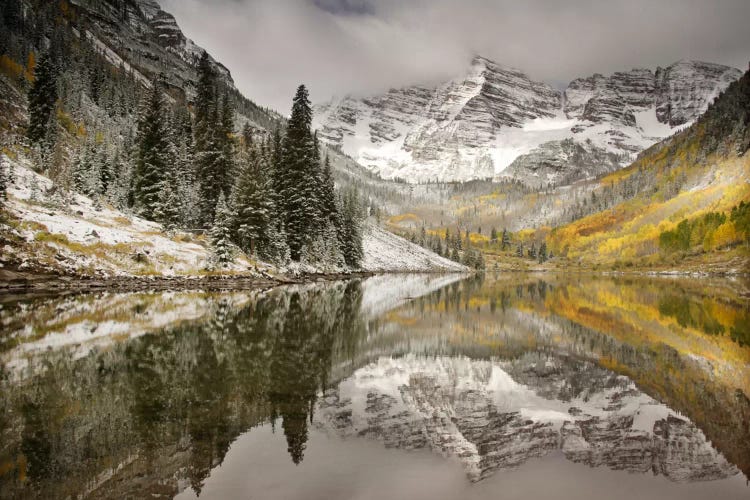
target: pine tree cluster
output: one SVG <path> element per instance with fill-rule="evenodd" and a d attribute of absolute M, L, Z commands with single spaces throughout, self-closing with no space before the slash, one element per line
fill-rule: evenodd
<path fill-rule="evenodd" d="M 3 69 L 15 88 L 29 96 L 28 125 L 14 128 L 9 141 L 30 145 L 35 169 L 53 179 L 53 190 L 33 193 L 41 202 L 70 199 L 67 193 L 72 189 L 93 198 L 96 206 L 108 205 L 162 223 L 166 229 L 206 232 L 214 244 L 217 262 L 224 260 L 228 250 L 238 247 L 258 257 L 279 262 L 294 260 L 325 264 L 327 268 L 358 268 L 362 253 L 361 227 L 365 210 L 358 194 L 350 190 L 336 193 L 330 164 L 321 156 L 319 144 L 310 129 L 312 113 L 304 86 L 300 92 L 305 98 L 295 100 L 295 113 L 288 127 L 281 115 L 261 108 L 242 96 L 206 53 L 186 64 L 194 67 L 195 85 L 178 85 L 185 73 L 175 74 L 168 61 L 161 65 L 135 59 L 117 66 L 95 41 L 97 23 L 119 11 L 123 22 L 134 26 L 145 20 L 140 4 L 131 0 L 108 0 L 105 7 L 101 2 L 37 2 L 33 9 L 25 9 L 15 0 L 0 0 L 0 41 Z M 111 47 L 116 54 L 127 47 Z"/>
<path fill-rule="evenodd" d="M 8 9 L 0 20 L 7 29 L 9 52 L 20 59 L 29 56 L 29 78 L 18 83 L 28 91 L 30 120 L 25 133 L 32 147 L 37 170 L 52 177 L 58 197 L 71 189 L 91 197 L 99 207 L 106 203 L 163 224 L 165 229 L 207 232 L 213 245 L 216 265 L 226 265 L 236 247 L 263 260 L 284 263 L 293 260 L 339 268 L 358 268 L 362 257 L 362 226 L 365 214 L 359 194 L 354 189 L 336 193 L 330 162 L 322 157 L 316 135 L 311 131 L 312 111 L 305 86 L 299 87 L 288 124 L 261 118 L 254 124 L 243 117 L 256 115 L 249 103 L 215 73 L 216 66 L 205 52 L 197 63 L 196 97 L 189 102 L 183 89 L 172 87 L 161 74 L 145 84 L 141 77 L 122 67 L 114 68 L 92 44 L 74 40 L 69 29 L 54 25 L 55 6 L 36 11 L 33 18 Z M 29 41 L 24 37 L 30 23 L 46 26 L 50 43 Z M 36 60 L 36 46 L 48 46 Z M 244 112 L 242 120 L 235 118 L 237 108 Z"/>

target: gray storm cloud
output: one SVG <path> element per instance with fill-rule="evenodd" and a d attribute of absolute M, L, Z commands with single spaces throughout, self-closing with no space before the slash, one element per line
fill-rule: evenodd
<path fill-rule="evenodd" d="M 518 68 L 535 78 L 560 86 L 577 77 L 641 67 L 654 68 L 685 58 L 728 64 L 746 70 L 750 54 L 750 0 L 635 0 L 616 2 L 593 0 L 543 1 L 481 0 L 160 0 L 164 8 L 175 15 L 184 32 L 229 67 L 239 88 L 254 101 L 286 113 L 296 85 L 306 83 L 315 102 L 337 95 L 351 94 L 364 95 L 399 86 L 417 83 L 432 83 L 461 74 L 474 54 L 481 54 L 502 64 Z"/>

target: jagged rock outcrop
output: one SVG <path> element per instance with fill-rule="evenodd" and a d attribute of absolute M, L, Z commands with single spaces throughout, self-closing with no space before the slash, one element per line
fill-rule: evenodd
<path fill-rule="evenodd" d="M 411 355 L 401 359 L 383 358 L 358 370 L 318 400 L 317 424 L 321 429 L 346 437 L 362 437 L 382 441 L 386 447 L 409 449 L 427 448 L 461 461 L 470 480 L 477 481 L 492 475 L 496 470 L 520 466 L 528 460 L 558 450 L 570 461 L 634 472 L 661 474 L 673 481 L 683 482 L 716 479 L 735 475 L 738 471 L 715 450 L 697 427 L 665 406 L 639 391 L 630 380 L 591 363 L 531 353 L 513 361 L 483 361 L 464 358 L 428 358 Z"/>
<path fill-rule="evenodd" d="M 172 86 L 185 90 L 191 96 L 196 78 L 196 67 L 203 50 L 184 35 L 172 14 L 165 12 L 155 0 L 137 0 L 126 2 L 111 0 L 96 2 L 77 0 L 76 4 L 82 17 L 76 21 L 86 28 L 85 34 L 107 57 L 115 65 L 123 64 L 128 69 L 136 72 L 140 77 L 147 79 L 162 72 Z M 214 69 L 228 87 L 234 88 L 234 83 L 228 70 L 221 64 L 211 58 Z"/>
<path fill-rule="evenodd" d="M 535 82 L 521 71 L 501 66 L 483 57 L 475 57 L 465 75 L 435 87 L 417 86 L 391 90 L 379 96 L 363 98 L 347 97 L 318 106 L 316 123 L 324 140 L 338 147 L 368 168 L 386 178 L 400 178 L 412 182 L 439 180 L 463 180 L 500 176 L 514 178 L 531 185 L 543 183 L 562 184 L 612 171 L 630 162 L 636 154 L 698 117 L 715 96 L 741 75 L 739 70 L 715 64 L 681 61 L 662 69 L 635 69 L 606 76 L 599 74 L 573 80 L 562 93 L 543 83 Z M 577 162 L 568 161 L 572 151 L 578 151 Z M 571 140 L 581 148 L 570 146 L 565 140 Z"/>
<path fill-rule="evenodd" d="M 743 74 L 739 70 L 721 65 L 702 62 L 686 61 L 680 61 L 665 68 L 657 68 L 655 75 L 656 101 L 656 112 L 660 123 L 667 123 L 671 126 L 679 126 L 690 122 L 697 118 L 718 95 L 724 89 L 733 81 L 737 80 Z"/>
<path fill-rule="evenodd" d="M 503 172 L 504 176 L 519 179 L 523 179 L 526 184 L 535 187 L 543 187 L 549 184 L 567 184 L 582 178 L 591 178 L 617 169 L 627 155 L 612 153 L 605 149 L 594 146 L 591 141 L 577 142 L 572 139 L 545 143 L 525 154 L 518 156 Z"/>

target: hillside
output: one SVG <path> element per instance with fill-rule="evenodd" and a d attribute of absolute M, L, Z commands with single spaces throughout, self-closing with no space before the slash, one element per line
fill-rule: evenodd
<path fill-rule="evenodd" d="M 229 70 L 184 35 L 173 17 L 152 0 L 116 0 L 49 3 L 32 0 L 0 0 L 0 38 L 3 42 L 0 69 L 0 108 L 3 118 L 0 124 L 0 176 L 7 187 L 3 266 L 24 271 L 93 276 L 200 276 L 210 274 L 257 275 L 365 271 L 463 271 L 467 269 L 373 227 L 363 236 L 370 199 L 358 192 L 333 155 L 332 172 L 323 168 L 327 150 L 319 147 L 309 123 L 291 121 L 250 101 L 236 89 Z M 309 151 L 300 158 L 284 157 L 292 136 Z M 307 92 L 300 86 L 297 113 L 304 118 Z M 345 172 L 362 173 L 356 164 Z M 401 254 L 388 262 L 381 256 Z M 367 256 L 370 268 L 361 262 Z"/>
<path fill-rule="evenodd" d="M 625 266 L 690 267 L 698 271 L 747 272 L 750 267 L 750 157 L 747 153 L 750 143 L 750 72 L 746 72 L 741 79 L 731 84 L 693 125 L 671 138 L 648 149 L 629 167 L 602 178 L 588 200 L 595 213 L 553 230 L 548 239 L 550 246 L 556 254 L 571 262 Z M 626 200 L 600 211 L 596 211 L 613 192 L 629 193 Z"/>
<path fill-rule="evenodd" d="M 240 277 L 268 279 L 304 273 L 341 272 L 337 266 L 290 265 L 278 267 L 249 257 L 236 247 L 230 265 L 218 268 L 208 236 L 177 230 L 167 231 L 162 225 L 99 203 L 83 195 L 74 195 L 64 207 L 52 199 L 45 199 L 44 193 L 52 189 L 53 182 L 20 162 L 9 162 L 0 156 L 0 161 L 11 171 L 5 217 L 0 219 L 0 270 L 88 277 L 173 277 L 196 278 L 220 274 Z M 369 222 L 363 233 L 364 256 L 360 272 L 469 272 L 465 266 L 439 256 Z"/>

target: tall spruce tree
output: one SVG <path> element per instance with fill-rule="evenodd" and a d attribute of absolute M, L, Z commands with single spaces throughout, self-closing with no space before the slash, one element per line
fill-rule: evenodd
<path fill-rule="evenodd" d="M 270 145 L 270 165 L 271 171 L 269 176 L 272 182 L 272 193 L 274 205 L 276 209 L 276 217 L 280 226 L 283 227 L 285 223 L 283 215 L 283 204 L 280 198 L 283 186 L 282 171 L 282 160 L 283 138 L 279 127 L 274 130 Z"/>
<path fill-rule="evenodd" d="M 161 191 L 166 174 L 171 165 L 169 154 L 170 150 L 169 137 L 165 116 L 165 106 L 163 98 L 163 90 L 161 77 L 157 77 L 152 83 L 143 102 L 138 122 L 137 151 L 133 186 L 135 207 L 138 213 L 149 219 L 154 219 L 161 200 Z"/>
<path fill-rule="evenodd" d="M 353 269 L 359 268 L 364 255 L 362 235 L 362 223 L 364 218 L 363 211 L 358 192 L 353 188 L 349 188 L 341 195 L 340 202 L 341 223 L 339 233 L 339 241 L 341 246 L 341 250 L 346 264 Z"/>
<path fill-rule="evenodd" d="M 240 176 L 234 193 L 234 222 L 240 247 L 250 255 L 256 254 L 265 257 L 274 257 L 269 249 L 272 211 L 273 207 L 270 192 L 270 182 L 266 177 L 266 169 L 261 165 L 269 159 L 263 157 L 268 153 L 251 147 L 246 159 L 240 162 Z"/>
<path fill-rule="evenodd" d="M 224 160 L 221 139 L 219 102 L 217 98 L 216 77 L 208 55 L 204 52 L 200 60 L 198 68 L 198 79 L 195 103 L 194 150 L 195 171 L 199 187 L 199 223 L 204 227 L 211 227 L 219 195 L 223 190 L 225 182 L 221 174 L 220 166 Z"/>
<path fill-rule="evenodd" d="M 213 249 L 213 256 L 215 260 L 221 267 L 225 267 L 232 259 L 231 234 L 231 214 L 228 207 L 223 193 L 220 193 L 215 210 L 215 216 L 213 225 L 210 232 L 211 241 Z"/>
<path fill-rule="evenodd" d="M 232 185 L 235 180 L 235 146 L 233 137 L 234 131 L 234 114 L 228 94 L 226 92 L 221 99 L 221 107 L 218 113 L 218 145 L 219 155 L 217 159 L 216 172 L 219 177 L 220 188 L 227 198 L 230 194 Z"/>
<path fill-rule="evenodd" d="M 538 259 L 540 264 L 541 263 L 546 262 L 548 257 L 547 252 L 547 247 L 546 242 L 543 242 L 540 247 L 538 254 Z"/>
<path fill-rule="evenodd" d="M 318 167 L 315 160 L 316 156 L 314 141 L 311 130 L 312 114 L 308 91 L 304 85 L 300 85 L 293 100 L 292 111 L 282 145 L 280 163 L 277 173 L 279 188 L 279 196 L 291 258 L 297 262 L 301 259 L 303 247 L 311 241 L 319 219 L 319 205 L 317 194 Z"/>
<path fill-rule="evenodd" d="M 510 234 L 508 233 L 507 228 L 503 229 L 501 246 L 503 251 L 507 250 L 510 246 L 511 242 L 510 238 Z"/>
<path fill-rule="evenodd" d="M 323 220 L 336 226 L 339 222 L 338 210 L 336 204 L 335 185 L 329 157 L 326 156 L 321 174 L 320 187 L 320 209 Z"/>
<path fill-rule="evenodd" d="M 179 188 L 180 184 L 174 166 L 170 166 L 165 173 L 160 189 L 159 202 L 154 211 L 154 219 L 163 224 L 168 231 L 175 230 L 180 224 L 182 220 L 183 209 L 182 205 L 183 201 L 180 195 Z"/>
<path fill-rule="evenodd" d="M 54 120 L 54 110 L 58 98 L 57 79 L 57 72 L 49 53 L 45 53 L 40 58 L 34 73 L 34 80 L 28 94 L 29 104 L 29 125 L 27 134 L 32 143 L 39 143 L 47 137 L 51 120 Z"/>

